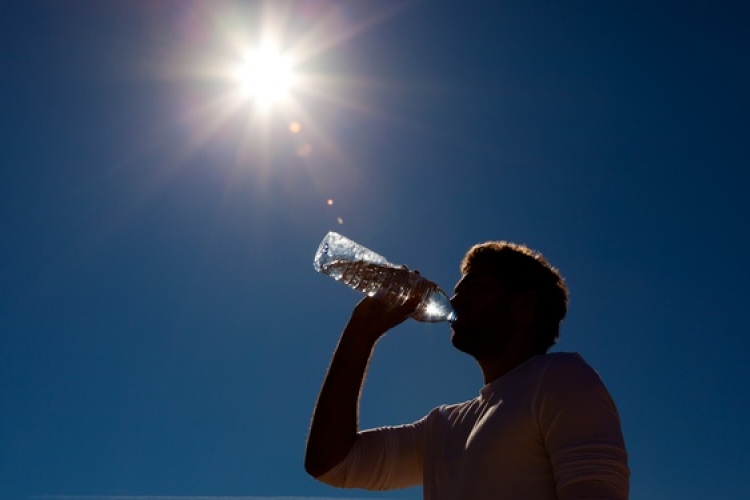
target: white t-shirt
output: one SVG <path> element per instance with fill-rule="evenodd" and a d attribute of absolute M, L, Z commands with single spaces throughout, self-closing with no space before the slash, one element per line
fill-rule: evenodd
<path fill-rule="evenodd" d="M 578 499 L 583 491 L 588 499 L 628 499 L 629 475 L 626 452 L 617 410 L 599 375 L 576 353 L 556 353 L 533 357 L 481 389 L 479 397 L 463 403 L 438 407 L 414 424 L 373 429 L 361 432 L 346 459 L 318 479 L 332 486 L 376 490 L 400 488 L 422 484 L 425 499 L 434 500 L 547 500 L 571 498 L 574 488 Z"/>

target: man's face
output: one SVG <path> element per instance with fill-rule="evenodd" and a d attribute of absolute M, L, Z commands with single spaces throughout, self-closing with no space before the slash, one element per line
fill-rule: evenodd
<path fill-rule="evenodd" d="M 450 325 L 453 331 L 451 341 L 456 348 L 479 359 L 495 356 L 501 352 L 514 332 L 514 322 L 512 317 L 510 295 L 500 279 L 485 268 L 477 265 L 457 283 L 451 302 L 457 314 L 457 320 Z"/>

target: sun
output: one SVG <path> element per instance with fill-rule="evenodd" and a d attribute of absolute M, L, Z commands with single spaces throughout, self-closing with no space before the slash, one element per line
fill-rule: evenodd
<path fill-rule="evenodd" d="M 287 99 L 294 82 L 294 76 L 291 58 L 283 53 L 275 45 L 267 45 L 249 52 L 236 70 L 236 79 L 241 88 L 242 93 L 244 97 L 252 100 L 262 108 L 268 108 Z"/>
<path fill-rule="evenodd" d="M 250 170 L 263 178 L 274 173 L 271 166 L 279 156 L 279 148 L 284 147 L 308 166 L 326 157 L 326 163 L 343 165 L 351 162 L 329 128 L 330 111 L 348 111 L 382 118 L 382 112 L 365 104 L 361 96 L 372 82 L 329 70 L 346 67 L 346 60 L 338 61 L 337 56 L 347 57 L 348 51 L 338 52 L 344 44 L 401 11 L 403 2 L 394 2 L 399 8 L 386 7 L 376 2 L 375 7 L 353 12 L 338 2 L 302 2 L 303 7 L 291 9 L 289 3 L 275 0 L 260 0 L 251 2 L 216 2 L 201 10 L 179 33 L 179 44 L 171 45 L 153 62 L 157 77 L 181 82 L 175 97 L 179 108 L 168 122 L 189 134 L 183 149 L 175 153 L 182 159 L 195 155 L 200 149 L 216 147 L 234 156 L 233 165 L 241 173 Z M 373 80 L 375 86 L 384 85 Z"/>

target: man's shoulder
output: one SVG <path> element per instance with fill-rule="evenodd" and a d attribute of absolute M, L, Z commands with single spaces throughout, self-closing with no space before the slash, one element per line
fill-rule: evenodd
<path fill-rule="evenodd" d="M 540 375 L 550 372 L 564 371 L 581 367 L 587 367 L 589 366 L 580 354 L 576 352 L 552 352 L 550 353 L 542 354 L 531 357 L 511 371 L 509 375 L 517 375 L 522 378 Z"/>
<path fill-rule="evenodd" d="M 556 352 L 544 355 L 543 367 L 540 371 L 540 385 L 548 387 L 553 387 L 558 389 L 563 385 L 571 385 L 574 387 L 584 387 L 601 384 L 601 379 L 599 374 L 578 352 Z"/>
<path fill-rule="evenodd" d="M 555 352 L 548 352 L 540 357 L 550 360 L 562 361 L 563 362 L 567 361 L 578 362 L 582 362 L 583 358 L 580 353 L 576 352 L 562 351 Z"/>
<path fill-rule="evenodd" d="M 539 356 L 537 360 L 537 366 L 544 367 L 544 370 L 588 369 L 592 369 L 579 352 L 552 352 Z"/>

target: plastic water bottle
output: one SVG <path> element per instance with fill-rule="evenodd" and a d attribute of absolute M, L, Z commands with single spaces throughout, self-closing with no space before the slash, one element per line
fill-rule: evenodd
<path fill-rule="evenodd" d="M 416 320 L 426 322 L 455 321 L 455 313 L 446 294 L 435 283 L 424 278 L 417 273 L 391 263 L 382 256 L 355 242 L 335 232 L 329 232 L 322 241 L 315 255 L 314 267 L 317 271 L 330 276 L 356 290 L 395 306 L 405 303 L 412 296 L 422 296 L 422 301 L 412 316 Z"/>

